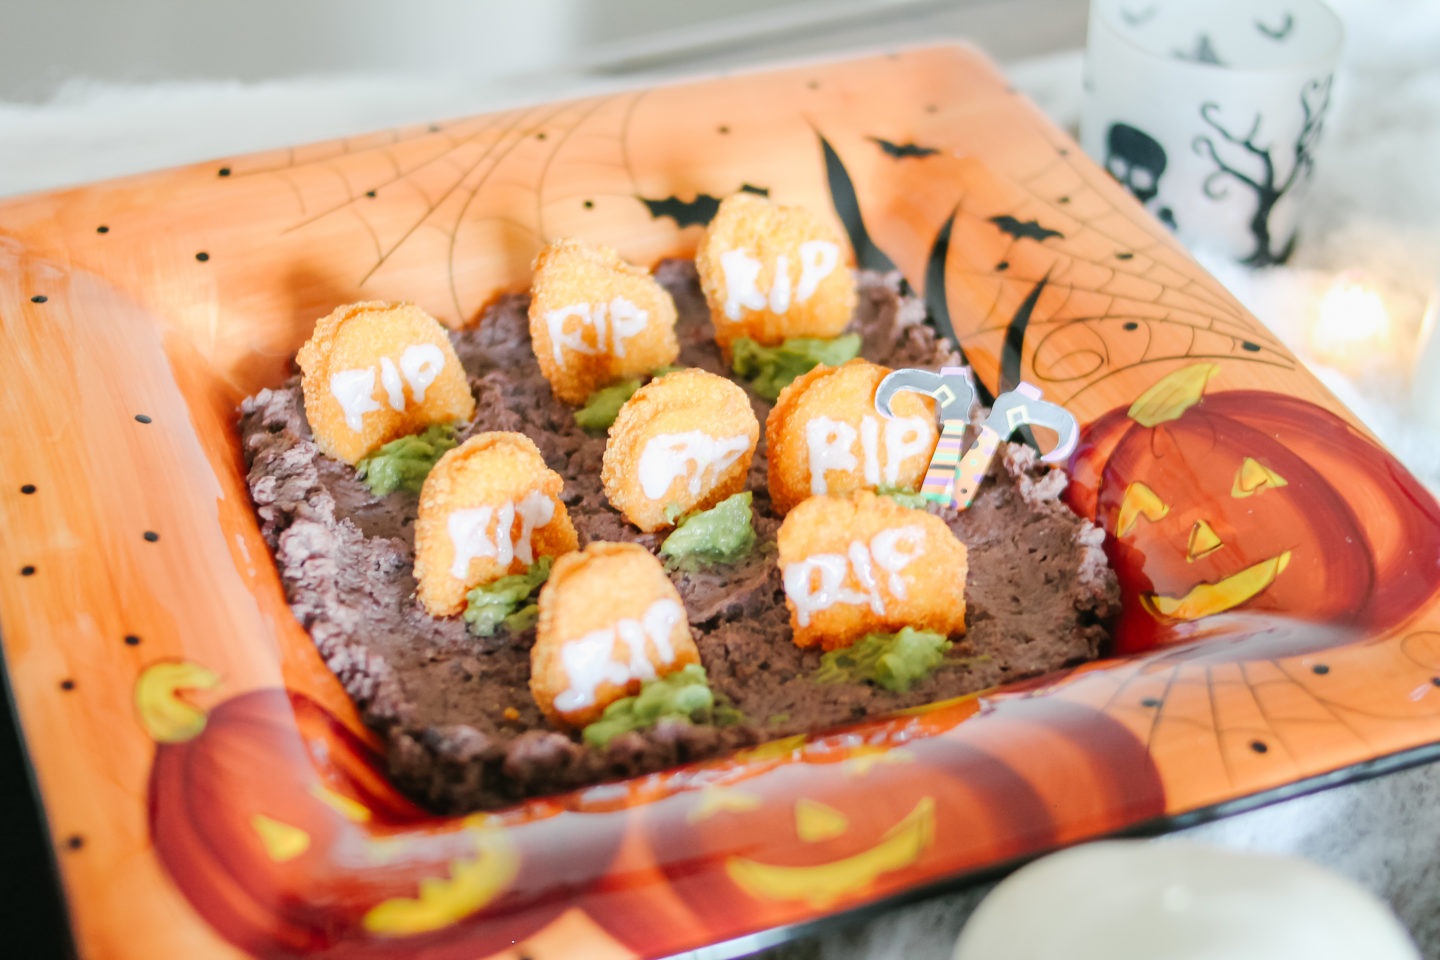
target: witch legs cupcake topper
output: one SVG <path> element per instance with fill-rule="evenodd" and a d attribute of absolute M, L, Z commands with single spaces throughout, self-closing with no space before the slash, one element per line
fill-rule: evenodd
<path fill-rule="evenodd" d="M 920 490 L 925 500 L 965 510 L 970 506 L 1000 443 L 1024 425 L 1044 426 L 1058 433 L 1057 446 L 1040 457 L 1048 464 L 1065 460 L 1073 451 L 1078 440 L 1078 424 L 1074 416 L 1058 404 L 1042 400 L 1039 388 L 1025 381 L 997 398 L 989 415 L 978 428 L 978 436 L 968 451 L 964 447 L 965 432 L 969 424 L 969 411 L 976 397 L 969 369 L 960 367 L 943 367 L 939 373 L 915 368 L 903 368 L 890 373 L 877 387 L 874 404 L 879 414 L 892 418 L 891 402 L 897 393 L 907 391 L 922 393 L 939 400 L 942 425 L 940 437 Z"/>

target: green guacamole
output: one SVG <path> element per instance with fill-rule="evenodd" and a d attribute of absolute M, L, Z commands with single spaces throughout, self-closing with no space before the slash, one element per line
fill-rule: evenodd
<path fill-rule="evenodd" d="M 622 406 L 641 386 L 640 378 L 631 378 L 615 383 L 592 392 L 584 405 L 574 413 L 576 423 L 583 429 L 593 432 L 605 431 L 613 424 Z"/>
<path fill-rule="evenodd" d="M 470 590 L 467 594 L 467 604 L 463 617 L 473 634 L 485 637 L 492 636 L 501 624 L 513 632 L 522 630 L 533 624 L 538 615 L 538 605 L 530 600 L 548 578 L 552 562 L 550 557 L 542 556 L 525 573 L 508 575 Z"/>
<path fill-rule="evenodd" d="M 719 721 L 716 699 L 709 688 L 705 669 L 700 664 L 690 664 L 666 676 L 646 681 L 639 694 L 618 700 L 610 704 L 599 719 L 586 726 L 581 734 L 588 745 L 604 748 L 613 737 L 629 731 L 648 728 L 667 718 L 690 722 L 706 722 Z"/>
<path fill-rule="evenodd" d="M 752 492 L 745 491 L 729 497 L 710 509 L 689 515 L 666 539 L 660 549 L 661 555 L 676 561 L 692 560 L 707 563 L 732 563 L 746 556 L 755 544 L 756 536 L 753 525 Z"/>
<path fill-rule="evenodd" d="M 738 338 L 731 345 L 733 371 L 748 382 L 760 397 L 773 401 L 777 399 L 782 389 L 795 379 L 819 365 L 838 366 L 858 356 L 863 341 L 859 333 L 850 333 L 833 339 L 801 338 L 788 339 L 778 346 L 764 346 L 749 338 Z"/>
<path fill-rule="evenodd" d="M 364 457 L 356 464 L 357 478 L 366 483 L 375 495 L 386 495 L 402 489 L 412 493 L 419 493 L 428 474 L 444 453 L 457 445 L 457 428 L 451 424 L 433 424 L 420 433 L 402 437 L 385 444 Z"/>
<path fill-rule="evenodd" d="M 907 627 L 896 633 L 887 634 L 877 633 L 868 634 L 851 646 L 825 653 L 813 678 L 819 682 L 871 682 L 893 692 L 905 692 L 916 681 L 925 677 L 941 664 L 952 643 L 939 633 L 919 631 Z"/>
<path fill-rule="evenodd" d="M 912 509 L 925 509 L 927 501 L 921 492 L 914 492 L 898 487 L 879 487 L 876 492 L 880 495 L 887 496 L 902 506 Z"/>

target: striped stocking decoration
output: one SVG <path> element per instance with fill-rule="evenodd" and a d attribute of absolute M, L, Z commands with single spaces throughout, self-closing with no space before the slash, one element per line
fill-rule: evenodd
<path fill-rule="evenodd" d="M 951 503 L 955 494 L 956 472 L 960 464 L 967 421 L 956 419 L 943 421 L 941 433 L 922 483 L 921 494 L 927 501 L 947 505 Z"/>

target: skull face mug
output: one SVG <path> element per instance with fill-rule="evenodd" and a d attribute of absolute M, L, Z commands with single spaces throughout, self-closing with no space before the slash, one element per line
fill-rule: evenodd
<path fill-rule="evenodd" d="M 1091 6 L 1081 137 L 1084 149 L 1143 205 L 1191 247 L 1204 247 L 1256 267 L 1285 262 L 1295 246 L 1299 218 L 1331 104 L 1332 82 L 1342 42 L 1342 25 L 1332 11 L 1319 0 L 1094 0 Z"/>

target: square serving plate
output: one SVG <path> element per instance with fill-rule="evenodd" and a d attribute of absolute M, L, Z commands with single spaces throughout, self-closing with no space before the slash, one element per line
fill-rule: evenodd
<path fill-rule="evenodd" d="M 16 200 L 0 206 L 0 404 L 7 444 L 0 462 L 0 608 L 4 656 L 81 954 L 99 957 L 649 957 L 786 928 L 998 868 L 1065 844 L 1119 831 L 1154 830 L 1429 757 L 1440 736 L 1440 510 L 1424 490 L 1164 229 L 971 49 L 950 47 L 597 97 L 260 154 Z M 408 299 L 458 326 L 498 293 L 527 286 L 530 260 L 543 240 L 571 234 L 610 244 L 635 263 L 691 254 L 717 199 L 746 186 L 832 215 L 862 266 L 898 268 L 992 393 L 1029 379 L 1085 424 L 1068 499 L 1103 525 L 1126 595 L 1116 659 L 811 738 L 774 742 L 734 757 L 460 819 L 427 816 L 386 783 L 372 737 L 288 608 L 248 498 L 235 424 L 239 398 L 280 381 L 315 319 L 347 300 Z"/>

